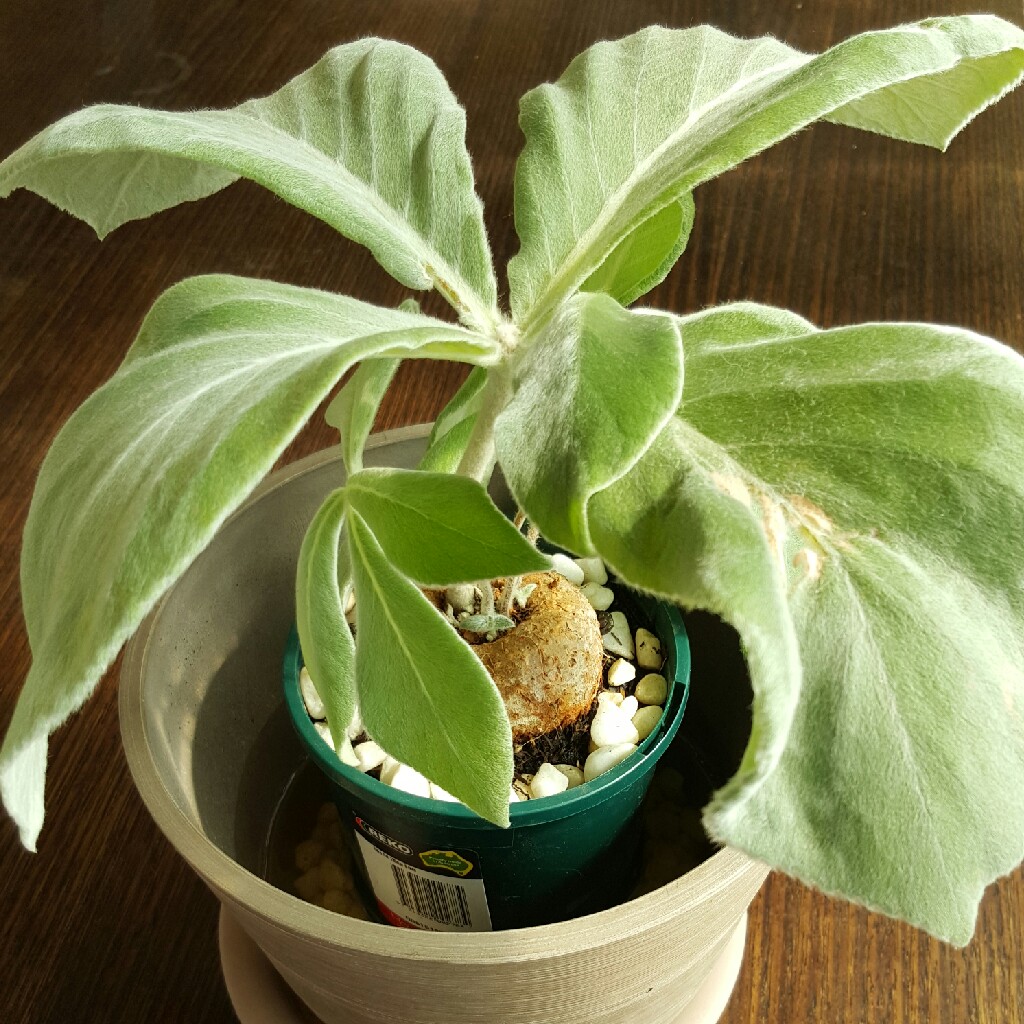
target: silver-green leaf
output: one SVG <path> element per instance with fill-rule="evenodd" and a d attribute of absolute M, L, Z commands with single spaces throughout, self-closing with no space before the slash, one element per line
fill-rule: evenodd
<path fill-rule="evenodd" d="M 240 177 L 250 179 L 368 248 L 387 271 L 412 289 L 438 288 L 471 325 L 484 328 L 495 322 L 496 284 L 465 137 L 465 115 L 433 61 L 411 48 L 391 41 L 366 39 L 337 47 L 272 95 L 227 110 L 159 111 L 130 106 L 100 105 L 80 110 L 47 127 L 0 164 L 0 198 L 23 186 L 89 223 L 101 237 L 123 223 L 216 192 Z"/>
<path fill-rule="evenodd" d="M 800 671 L 751 661 L 756 704 L 754 734 L 741 771 L 705 811 L 711 833 L 823 889 L 904 919 L 958 945 L 969 941 L 982 889 L 1024 857 L 1024 792 L 1010 781 L 1024 776 L 1024 588 L 1011 540 L 1024 532 L 1024 360 L 1007 348 L 965 331 L 917 324 L 875 324 L 818 332 L 785 315 L 741 306 L 683 320 L 688 386 L 678 416 L 630 474 L 591 501 L 591 523 L 598 550 L 623 574 L 694 604 L 688 564 L 718 573 L 725 609 L 751 602 L 774 606 L 779 653 L 786 649 L 785 622 L 798 639 Z M 707 541 L 723 531 L 722 507 L 748 533 L 747 550 L 760 554 L 744 566 L 717 564 Z M 658 574 L 645 567 L 660 539 Z M 794 679 L 800 679 L 800 703 L 792 710 Z M 675 484 L 664 468 L 679 465 Z"/>
<path fill-rule="evenodd" d="M 370 356 L 455 358 L 486 362 L 495 359 L 496 344 L 465 329 L 418 314 L 379 308 L 356 300 L 312 290 L 235 277 L 212 276 L 187 280 L 169 290 L 155 303 L 118 372 L 78 409 L 58 435 L 41 468 L 25 530 L 21 562 L 23 606 L 34 660 L 0 753 L 0 790 L 26 846 L 33 847 L 42 823 L 46 738 L 84 702 L 126 638 L 266 472 L 348 367 Z"/>
<path fill-rule="evenodd" d="M 362 469 L 363 452 L 381 401 L 386 393 L 400 364 L 400 360 L 376 358 L 361 363 L 330 404 L 325 412 L 325 421 L 340 432 L 342 456 L 348 474 L 354 474 Z"/>
<path fill-rule="evenodd" d="M 345 736 L 355 709 L 355 646 L 344 612 L 345 595 L 351 583 L 347 544 L 343 537 L 346 506 L 344 489 L 340 488 L 327 496 L 307 530 L 300 551 L 296 576 L 296 623 L 305 664 L 317 692 L 324 704 L 330 734 L 339 740 Z M 343 563 L 347 571 L 340 571 Z"/>
<path fill-rule="evenodd" d="M 546 570 L 550 561 L 537 551 L 499 510 L 478 481 L 462 476 L 396 469 L 371 468 L 351 477 L 345 488 L 349 503 L 366 521 L 392 564 L 420 584 L 440 586 Z"/>
<path fill-rule="evenodd" d="M 651 27 L 619 41 L 598 43 L 575 59 L 558 82 L 541 86 L 522 97 L 520 120 L 527 142 L 516 169 L 516 224 L 523 245 L 508 267 L 515 321 L 530 329 L 547 318 L 567 296 L 577 290 L 631 233 L 684 193 L 817 120 L 823 118 L 942 148 L 972 116 L 1018 84 L 1024 74 L 1024 31 L 1004 21 L 984 15 L 936 19 L 853 37 L 817 56 L 802 53 L 770 38 L 739 40 L 708 26 L 679 30 Z"/>
<path fill-rule="evenodd" d="M 629 311 L 602 293 L 580 293 L 567 302 L 536 339 L 525 341 L 513 383 L 514 394 L 495 422 L 495 443 L 502 471 L 519 505 L 549 541 L 582 554 L 592 550 L 585 513 L 590 496 L 624 474 L 638 460 L 676 410 L 683 387 L 683 357 L 678 327 L 673 317 L 651 311 Z"/>
<path fill-rule="evenodd" d="M 391 565 L 366 522 L 354 510 L 349 517 L 348 532 L 356 591 L 358 640 L 356 666 L 360 711 L 367 730 L 391 755 L 410 765 L 494 824 L 508 826 L 508 802 L 513 770 L 511 729 L 501 696 L 483 664 L 418 588 Z"/>
<path fill-rule="evenodd" d="M 657 285 L 666 277 L 685 248 L 692 228 L 695 210 L 692 195 L 686 193 L 681 200 L 671 203 L 642 223 L 627 236 L 581 286 L 581 291 L 606 293 L 624 306 L 630 305 Z"/>
<path fill-rule="evenodd" d="M 482 367 L 474 367 L 456 393 L 441 411 L 433 425 L 428 440 L 427 448 L 418 468 L 433 472 L 455 472 L 468 445 L 480 406 L 483 391 L 487 381 L 488 371 Z"/>

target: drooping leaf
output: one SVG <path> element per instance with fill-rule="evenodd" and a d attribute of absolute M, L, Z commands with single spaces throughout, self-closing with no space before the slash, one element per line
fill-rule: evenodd
<path fill-rule="evenodd" d="M 330 734 L 339 740 L 345 735 L 355 709 L 355 646 L 344 612 L 345 593 L 351 584 L 350 571 L 340 578 L 339 562 L 348 563 L 347 544 L 342 540 L 346 506 L 344 488 L 338 488 L 325 499 L 306 532 L 300 551 L 296 576 L 296 623 L 305 664 L 317 692 L 324 704 Z"/>
<path fill-rule="evenodd" d="M 356 666 L 360 711 L 368 732 L 393 756 L 415 768 L 488 820 L 503 826 L 508 826 L 508 802 L 513 770 L 511 727 L 500 695 L 487 670 L 419 589 L 392 566 L 365 521 L 354 510 L 349 517 L 348 534 L 357 595 L 357 644 Z"/>
<path fill-rule="evenodd" d="M 683 380 L 683 354 L 675 318 L 655 312 L 625 310 L 607 295 L 582 293 L 571 298 L 530 345 L 517 367 L 513 396 L 495 422 L 495 442 L 500 464 L 516 501 L 550 542 L 583 554 L 592 550 L 586 518 L 587 499 L 626 472 L 646 450 L 678 406 Z"/>
<path fill-rule="evenodd" d="M 327 293 L 241 278 L 213 276 L 189 279 L 166 292 L 147 315 L 137 339 L 114 377 L 81 406 L 58 435 L 41 469 L 25 530 L 21 564 L 23 605 L 34 660 L 0 753 L 0 789 L 27 847 L 33 847 L 42 823 L 46 738 L 84 702 L 126 638 L 207 543 L 226 516 L 246 497 L 348 367 L 370 356 L 422 356 L 489 361 L 496 356 L 496 344 L 466 330 L 421 315 L 386 309 Z"/>
<path fill-rule="evenodd" d="M 423 585 L 440 586 L 546 570 L 550 561 L 537 551 L 493 503 L 482 484 L 463 476 L 396 469 L 371 468 L 351 477 L 345 488 L 349 504 L 367 522 L 392 565 Z"/>
<path fill-rule="evenodd" d="M 391 383 L 401 360 L 377 358 L 363 361 L 332 401 L 325 412 L 325 421 L 340 431 L 343 462 L 349 475 L 362 470 L 363 451 L 382 399 Z"/>
<path fill-rule="evenodd" d="M 966 331 L 915 324 L 874 324 L 814 333 L 778 314 L 757 313 L 746 332 L 736 308 L 682 321 L 688 385 L 679 414 L 630 474 L 591 500 L 590 516 L 596 547 L 624 576 L 690 603 L 703 603 L 688 574 L 715 573 L 723 608 L 771 605 L 779 624 L 776 646 L 783 652 L 786 619 L 797 638 L 801 671 L 791 676 L 783 660 L 749 663 L 755 691 L 755 729 L 741 771 L 706 810 L 705 820 L 713 835 L 821 888 L 909 921 L 950 942 L 969 941 L 982 888 L 1024 857 L 1024 792 L 1008 780 L 1024 778 L 1024 595 L 1012 540 L 1024 531 L 1024 360 L 1008 349 Z M 749 534 L 747 549 L 762 553 L 742 566 L 728 563 L 732 542 L 708 544 L 724 532 L 722 508 Z M 792 711 L 794 678 L 802 679 L 799 705 Z"/>
<path fill-rule="evenodd" d="M 271 95 L 230 109 L 177 112 L 148 110 L 132 106 L 98 105 L 73 113 L 45 129 L 0 164 L 0 198 L 19 187 L 30 189 L 91 225 L 101 237 L 123 223 L 216 192 L 240 177 L 250 179 L 368 248 L 385 269 L 405 285 L 419 289 L 437 287 L 473 326 L 485 327 L 494 321 L 496 286 L 465 138 L 465 115 L 431 59 L 409 47 L 380 39 L 366 39 L 333 48 L 318 63 Z"/>
<path fill-rule="evenodd" d="M 642 223 L 624 239 L 582 285 L 580 290 L 587 292 L 604 292 L 624 306 L 628 306 L 662 281 L 673 267 L 687 244 L 694 219 L 694 206 L 692 195 L 686 193 L 681 200 L 671 203 Z"/>
<path fill-rule="evenodd" d="M 512 308 L 516 321 L 531 330 L 586 281 L 626 237 L 681 195 L 820 118 L 942 148 L 979 111 L 1018 83 L 1024 73 L 1024 31 L 993 16 L 940 18 L 854 37 L 817 56 L 806 55 L 770 38 L 740 40 L 709 27 L 676 30 L 652 27 L 616 42 L 598 43 L 575 59 L 558 82 L 536 88 L 522 97 L 520 122 L 527 141 L 516 170 L 516 223 L 523 247 L 509 264 Z"/>

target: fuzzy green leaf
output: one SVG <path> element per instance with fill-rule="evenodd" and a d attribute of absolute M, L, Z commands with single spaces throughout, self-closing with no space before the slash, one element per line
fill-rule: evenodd
<path fill-rule="evenodd" d="M 456 393 L 437 417 L 429 436 L 427 448 L 418 468 L 430 472 L 455 472 L 468 445 L 480 405 L 481 395 L 487 382 L 487 370 L 482 367 L 474 367 Z"/>
<path fill-rule="evenodd" d="M 581 286 L 581 291 L 607 293 L 622 305 L 627 306 L 659 284 L 668 274 L 686 246 L 694 220 L 694 202 L 688 192 L 680 201 L 672 203 L 644 222 L 625 238 Z"/>
<path fill-rule="evenodd" d="M 81 406 L 58 435 L 41 468 L 25 530 L 21 564 L 23 605 L 34 660 L 0 753 L 0 791 L 26 846 L 33 847 L 42 823 L 46 738 L 84 702 L 126 638 L 266 472 L 348 367 L 370 356 L 457 358 L 489 362 L 495 355 L 495 344 L 466 330 L 417 314 L 385 309 L 327 293 L 235 277 L 213 276 L 189 279 L 169 290 L 155 303 L 117 374 Z"/>
<path fill-rule="evenodd" d="M 217 192 L 240 177 L 250 179 L 368 248 L 387 271 L 412 289 L 437 287 L 472 325 L 484 328 L 495 320 L 496 285 L 465 138 L 465 115 L 431 59 L 409 47 L 380 39 L 365 39 L 331 49 L 318 63 L 271 95 L 228 110 L 156 111 L 130 106 L 99 105 L 75 112 L 43 130 L 0 164 L 0 198 L 23 186 L 89 223 L 101 237 L 123 223 Z"/>
<path fill-rule="evenodd" d="M 349 475 L 362 469 L 364 448 L 381 403 L 400 365 L 400 359 L 371 359 L 360 364 L 326 409 L 324 416 L 326 422 L 337 429 L 341 436 L 342 457 Z M 414 299 L 408 299 L 399 304 L 400 311 L 416 313 L 420 311 L 419 303 Z"/>
<path fill-rule="evenodd" d="M 817 332 L 786 314 L 735 306 L 682 320 L 688 386 L 678 415 L 632 472 L 590 501 L 590 519 L 597 549 L 626 578 L 688 603 L 710 607 L 735 623 L 750 654 L 764 639 L 775 656 L 749 658 L 755 697 L 754 732 L 740 772 L 715 798 L 704 818 L 712 834 L 816 886 L 904 919 L 958 945 L 969 941 L 984 885 L 1016 866 L 1024 855 L 1024 792 L 1010 781 L 1024 777 L 1024 595 L 1009 539 L 1024 532 L 1024 361 L 1009 349 L 965 331 L 915 324 L 875 324 Z M 771 628 L 753 627 L 743 609 L 776 619 Z M 800 669 L 787 663 L 795 635 Z"/>
<path fill-rule="evenodd" d="M 545 570 L 549 563 L 496 507 L 481 484 L 467 477 L 410 470 L 373 468 L 352 476 L 345 487 L 349 503 L 367 522 L 390 561 L 401 571 L 423 585 L 440 586 Z"/>
<path fill-rule="evenodd" d="M 360 711 L 368 732 L 393 756 L 410 765 L 494 824 L 508 826 L 508 802 L 513 770 L 511 727 L 500 695 L 487 670 L 419 589 L 391 565 L 366 522 L 354 510 L 350 515 L 348 531 L 356 591 L 358 639 L 356 665 Z"/>
<path fill-rule="evenodd" d="M 382 399 L 386 393 L 400 364 L 400 359 L 378 359 L 364 360 L 332 401 L 325 412 L 325 422 L 337 429 L 341 436 L 342 457 L 348 473 L 353 474 L 362 469 L 363 451 Z"/>
<path fill-rule="evenodd" d="M 817 56 L 806 55 L 770 38 L 741 41 L 708 26 L 681 30 L 652 27 L 616 42 L 600 42 L 576 58 L 559 81 L 536 88 L 522 97 L 520 122 L 527 141 L 516 170 L 516 224 L 523 246 L 508 266 L 514 319 L 529 330 L 547 318 L 567 296 L 576 291 L 629 235 L 681 195 L 820 118 L 942 148 L 979 111 L 1019 83 L 1024 72 L 1024 31 L 993 16 L 940 18 L 854 37 Z"/>
<path fill-rule="evenodd" d="M 345 736 L 355 710 L 355 646 L 344 612 L 345 593 L 350 585 L 350 570 L 340 579 L 339 562 L 349 563 L 347 545 L 342 539 L 346 508 L 344 488 L 331 493 L 320 507 L 304 537 L 299 556 L 296 578 L 296 612 L 297 628 L 306 668 L 325 707 L 330 734 L 339 739 Z"/>
<path fill-rule="evenodd" d="M 563 306 L 537 339 L 532 340 L 517 365 L 513 396 L 495 422 L 495 443 L 502 471 L 518 503 L 550 542 L 580 553 L 592 551 L 586 517 L 587 499 L 626 472 L 649 446 L 678 406 L 683 382 L 683 360 L 679 332 L 673 317 L 655 312 L 625 310 L 607 295 L 580 293 Z"/>

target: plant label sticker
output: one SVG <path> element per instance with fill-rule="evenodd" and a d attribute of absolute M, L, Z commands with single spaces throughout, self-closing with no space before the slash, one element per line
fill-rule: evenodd
<path fill-rule="evenodd" d="M 377 828 L 357 814 L 354 818 L 357 843 L 380 913 L 391 924 L 403 927 L 440 931 L 491 931 L 491 923 L 478 855 L 473 851 L 438 847 L 419 850 Z"/>

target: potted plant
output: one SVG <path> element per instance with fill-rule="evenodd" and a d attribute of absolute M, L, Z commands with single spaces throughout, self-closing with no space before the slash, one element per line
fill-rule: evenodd
<path fill-rule="evenodd" d="M 603 561 L 634 588 L 719 614 L 741 634 L 755 692 L 754 727 L 744 761 L 704 814 L 711 835 L 816 885 L 965 943 L 983 886 L 1021 861 L 1021 805 L 1001 783 L 1021 770 L 1018 579 L 1000 540 L 1019 517 L 1020 361 L 1010 350 L 955 328 L 872 324 L 821 332 L 795 314 L 745 303 L 683 316 L 627 308 L 669 272 L 687 244 L 695 186 L 819 118 L 942 147 L 974 114 L 1018 83 L 1024 70 L 1024 33 L 998 19 L 968 16 L 861 35 L 813 58 L 770 39 L 739 41 L 710 29 L 651 30 L 586 51 L 557 83 L 526 95 L 520 119 L 527 142 L 516 172 L 516 220 L 523 246 L 510 265 L 511 314 L 502 314 L 463 138 L 462 113 L 430 61 L 402 46 L 370 40 L 339 48 L 274 95 L 227 111 L 169 114 L 132 108 L 94 107 L 59 121 L 0 164 L 0 193 L 29 187 L 105 231 L 249 177 L 365 245 L 407 287 L 437 289 L 456 309 L 458 324 L 317 292 L 237 278 L 199 277 L 173 287 L 156 303 L 117 374 L 70 419 L 43 467 L 24 541 L 24 602 L 35 661 L 2 751 L 2 796 L 31 848 L 40 829 L 47 735 L 82 702 L 126 637 L 189 564 L 349 367 L 359 366 L 334 407 L 350 479 L 317 513 L 300 561 L 298 615 L 331 718 L 348 721 L 357 696 L 369 733 L 483 814 L 504 820 L 512 749 L 507 719 L 478 661 L 439 613 L 416 618 L 447 665 L 461 668 L 472 701 L 437 712 L 417 689 L 417 663 L 380 665 L 351 644 L 342 602 L 352 573 L 364 635 L 387 629 L 403 649 L 400 608 L 425 608 L 417 585 L 514 575 L 532 564 L 497 557 L 510 526 L 480 526 L 492 563 L 465 562 L 444 531 L 482 520 L 483 483 L 498 463 L 520 507 L 553 545 Z M 476 367 L 437 423 L 419 475 L 362 470 L 362 449 L 374 412 L 399 358 L 458 358 Z M 472 718 L 472 743 L 438 744 L 410 723 L 448 724 Z M 490 772 L 465 771 L 467 751 Z"/>

